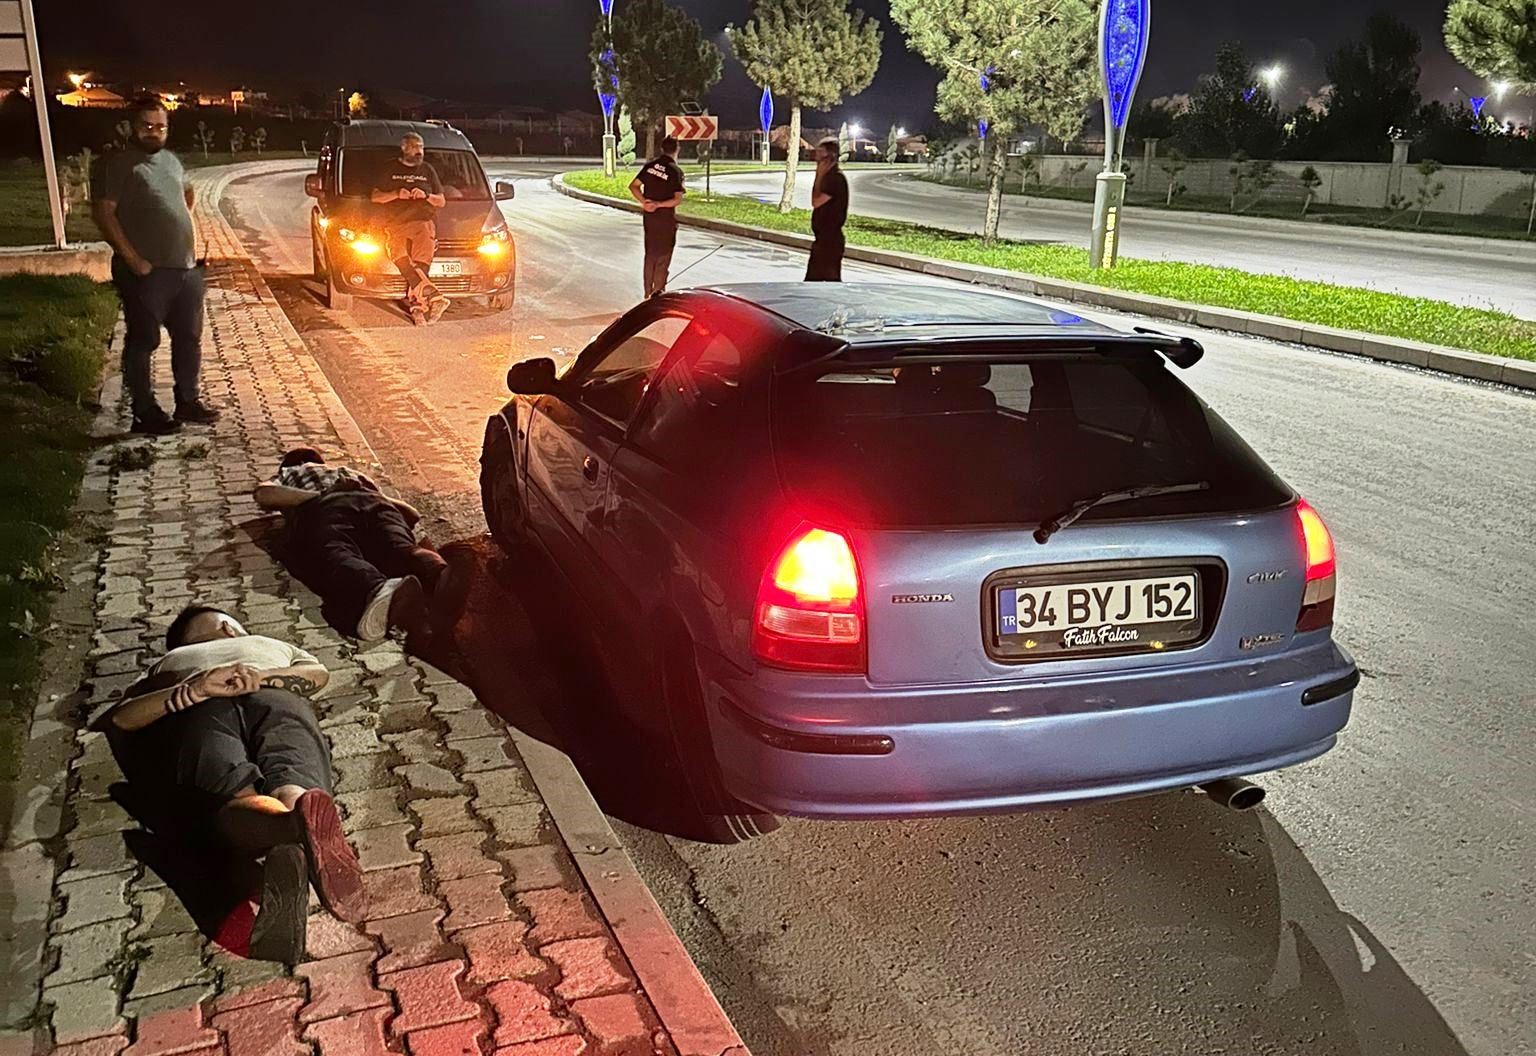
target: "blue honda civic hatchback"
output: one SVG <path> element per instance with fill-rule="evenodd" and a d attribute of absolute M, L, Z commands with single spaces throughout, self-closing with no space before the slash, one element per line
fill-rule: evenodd
<path fill-rule="evenodd" d="M 701 809 L 719 817 L 765 814 L 862 818 L 1010 811 L 1145 794 L 1287 767 L 1327 752 L 1348 720 L 1358 670 L 1331 635 L 1336 584 L 1333 540 L 1319 515 L 1176 377 L 1203 354 L 1197 342 L 1144 331 L 1123 333 L 1025 299 L 951 286 L 793 283 L 699 288 L 651 298 L 617 320 L 561 375 L 547 358 L 518 363 L 508 373 L 513 399 L 489 420 L 482 459 L 482 496 L 491 533 L 507 547 L 537 544 L 560 570 L 596 624 L 596 650 L 625 707 L 672 745 Z"/>

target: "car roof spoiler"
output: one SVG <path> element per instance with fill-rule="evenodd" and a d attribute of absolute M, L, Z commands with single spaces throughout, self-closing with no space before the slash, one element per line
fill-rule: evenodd
<path fill-rule="evenodd" d="M 884 335 L 888 340 L 855 343 L 814 330 L 796 329 L 785 338 L 777 360 L 777 373 L 790 373 L 833 359 L 888 361 L 895 354 L 945 354 L 964 355 L 981 344 L 1002 340 L 1018 346 L 1021 352 L 1037 350 L 1042 353 L 1076 352 L 1096 348 L 1107 350 L 1151 349 L 1181 369 L 1188 369 L 1203 359 L 1204 349 L 1200 342 L 1190 337 L 1176 337 L 1138 326 L 1134 333 L 1098 333 L 1076 337 L 1054 333 L 977 336 L 901 340 L 899 329 L 887 330 Z"/>

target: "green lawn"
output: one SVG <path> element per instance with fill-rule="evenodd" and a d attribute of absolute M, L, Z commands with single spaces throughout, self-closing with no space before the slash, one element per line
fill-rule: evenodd
<path fill-rule="evenodd" d="M 1123 259 L 1113 271 L 1091 270 L 1086 250 L 1064 245 L 1000 241 L 988 246 L 978 236 L 906 223 L 850 216 L 846 230 L 848 243 L 1148 294 L 1182 301 L 1276 316 L 1301 322 L 1396 337 L 1536 362 L 1536 324 L 1504 313 L 1381 292 L 1195 264 Z M 683 203 L 682 213 L 778 230 L 809 233 L 809 213 L 800 209 L 784 214 L 756 200 L 717 194 L 709 202 L 696 192 Z M 564 179 L 574 188 L 628 200 L 627 177 L 610 180 L 597 170 L 568 173 Z"/>
<path fill-rule="evenodd" d="M 89 402 L 94 399 L 118 305 L 111 289 L 78 277 L 13 276 L 0 279 L 0 449 L 6 453 L 0 467 L 0 603 L 0 778 L 13 775 L 17 748 L 25 733 L 48 617 L 51 594 L 60 584 L 50 566 L 49 551 L 57 536 L 70 525 L 70 516 L 91 444 Z"/>

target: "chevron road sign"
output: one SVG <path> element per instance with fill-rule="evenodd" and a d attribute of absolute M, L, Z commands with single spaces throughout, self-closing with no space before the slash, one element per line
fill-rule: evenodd
<path fill-rule="evenodd" d="M 678 115 L 668 115 L 665 119 L 666 134 L 682 141 L 716 140 L 718 134 L 718 118 L 707 115 L 686 116 Z"/>

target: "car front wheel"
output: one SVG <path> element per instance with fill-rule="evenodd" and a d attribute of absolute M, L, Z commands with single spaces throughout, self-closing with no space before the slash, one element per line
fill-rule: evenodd
<path fill-rule="evenodd" d="M 523 544 L 526 521 L 522 504 L 516 485 L 516 463 L 509 432 L 504 420 L 497 416 L 488 425 L 482 451 L 480 479 L 482 506 L 489 531 L 500 548 L 511 553 Z"/>

